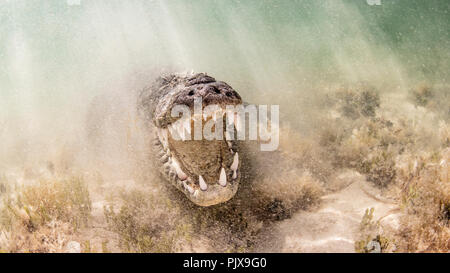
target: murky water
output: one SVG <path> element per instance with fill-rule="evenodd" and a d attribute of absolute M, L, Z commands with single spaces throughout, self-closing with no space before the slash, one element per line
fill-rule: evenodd
<path fill-rule="evenodd" d="M 387 92 L 395 92 L 419 82 L 448 82 L 450 68 L 449 1 L 382 1 L 380 6 L 370 6 L 364 0 L 292 1 L 95 1 L 87 0 L 61 1 L 4 1 L 0 3 L 0 115 L 2 127 L 1 161 L 20 161 L 31 156 L 30 152 L 45 152 L 52 143 L 61 143 L 79 133 L 86 105 L 95 95 L 113 90 L 133 90 L 144 85 L 153 74 L 163 71 L 205 71 L 232 84 L 246 99 L 261 103 L 283 104 L 285 113 L 297 113 L 300 122 L 305 122 L 302 110 L 314 89 L 336 83 L 367 81 L 379 86 L 389 86 Z M 20 142 L 29 147 L 13 148 Z"/>
<path fill-rule="evenodd" d="M 130 121 L 121 110 L 133 107 L 133 91 L 147 85 L 155 75 L 170 71 L 188 71 L 205 72 L 230 84 L 249 102 L 264 104 L 280 104 L 281 120 L 306 134 L 312 126 L 312 120 L 327 110 L 311 103 L 318 95 L 335 86 L 365 82 L 392 97 L 420 84 L 443 85 L 450 83 L 450 2 L 446 0 L 381 0 L 381 5 L 369 5 L 366 0 L 281 1 L 265 0 L 217 0 L 176 1 L 172 0 L 127 1 L 67 0 L 42 1 L 2 0 L 0 6 L 0 174 L 12 167 L 22 168 L 61 158 L 84 166 L 89 149 L 85 141 L 89 106 L 98 94 L 120 104 L 119 108 L 110 107 L 107 114 L 123 123 Z M 110 141 L 105 147 L 117 147 L 108 153 L 110 160 L 122 163 L 121 140 L 114 139 L 114 129 Z M 114 121 L 107 126 L 114 126 Z"/>

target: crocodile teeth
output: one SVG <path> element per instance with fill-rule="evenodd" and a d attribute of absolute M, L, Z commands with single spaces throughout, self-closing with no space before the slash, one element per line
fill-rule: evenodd
<path fill-rule="evenodd" d="M 191 186 L 187 185 L 186 181 L 183 181 L 183 184 L 184 186 L 191 194 L 194 193 L 194 190 Z"/>
<path fill-rule="evenodd" d="M 199 183 L 201 190 L 206 191 L 207 189 L 207 185 L 202 176 L 200 174 L 199 179 Z"/>
<path fill-rule="evenodd" d="M 222 167 L 220 174 L 219 183 L 221 186 L 225 187 L 227 183 L 226 172 L 225 174 L 225 169 Z"/>
<path fill-rule="evenodd" d="M 236 152 L 234 156 L 233 162 L 231 166 L 230 167 L 231 170 L 236 171 L 238 169 L 239 161 L 238 153 Z"/>
<path fill-rule="evenodd" d="M 160 157 L 160 160 L 162 163 L 166 163 L 169 159 L 169 155 L 168 157 L 165 153 Z"/>
<path fill-rule="evenodd" d="M 176 172 L 178 177 L 182 180 L 186 180 L 188 178 L 187 176 L 182 170 L 179 164 L 175 158 L 173 158 L 172 161 L 172 165 Z"/>
<path fill-rule="evenodd" d="M 237 177 L 237 171 L 233 171 L 233 174 L 232 179 L 236 179 Z"/>

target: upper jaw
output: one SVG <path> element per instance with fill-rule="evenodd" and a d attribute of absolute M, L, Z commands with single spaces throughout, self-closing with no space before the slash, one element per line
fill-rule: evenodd
<path fill-rule="evenodd" d="M 178 85 L 164 97 L 163 102 L 158 104 L 156 111 L 154 113 L 154 121 L 156 126 L 159 127 L 164 128 L 177 121 L 180 118 L 172 116 L 172 109 L 176 106 L 180 106 L 187 107 L 194 114 L 196 101 L 202 100 L 202 108 L 211 105 L 215 105 L 225 110 L 227 106 L 233 106 L 242 105 L 243 102 L 239 94 L 227 84 L 223 82 L 215 82 L 207 83 L 198 83 L 183 85 Z M 216 90 L 218 93 L 210 90 Z"/>

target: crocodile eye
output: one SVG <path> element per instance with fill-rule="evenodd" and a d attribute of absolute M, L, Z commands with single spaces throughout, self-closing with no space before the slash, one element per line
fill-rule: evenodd
<path fill-rule="evenodd" d="M 194 91 L 192 89 L 188 94 L 189 96 L 193 96 L 194 95 Z"/>

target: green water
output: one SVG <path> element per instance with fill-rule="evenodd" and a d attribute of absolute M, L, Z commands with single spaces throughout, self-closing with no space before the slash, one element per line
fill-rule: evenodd
<path fill-rule="evenodd" d="M 146 84 L 152 76 L 165 71 L 204 71 L 231 84 L 246 98 L 259 103 L 283 105 L 286 111 L 298 110 L 315 91 L 330 85 L 352 83 L 364 81 L 376 86 L 389 86 L 388 92 L 398 92 L 422 82 L 433 84 L 448 83 L 450 67 L 450 1 L 381 0 L 381 5 L 370 6 L 365 0 L 283 1 L 257 0 L 239 1 L 235 0 L 149 1 L 108 1 L 80 0 L 79 5 L 70 4 L 78 1 L 21 1 L 1 0 L 0 5 L 0 121 L 3 127 L 2 138 L 9 139 L 8 146 L 18 137 L 35 140 L 52 138 L 57 142 L 76 131 L 84 119 L 86 106 L 95 95 L 115 90 L 133 90 Z"/>

